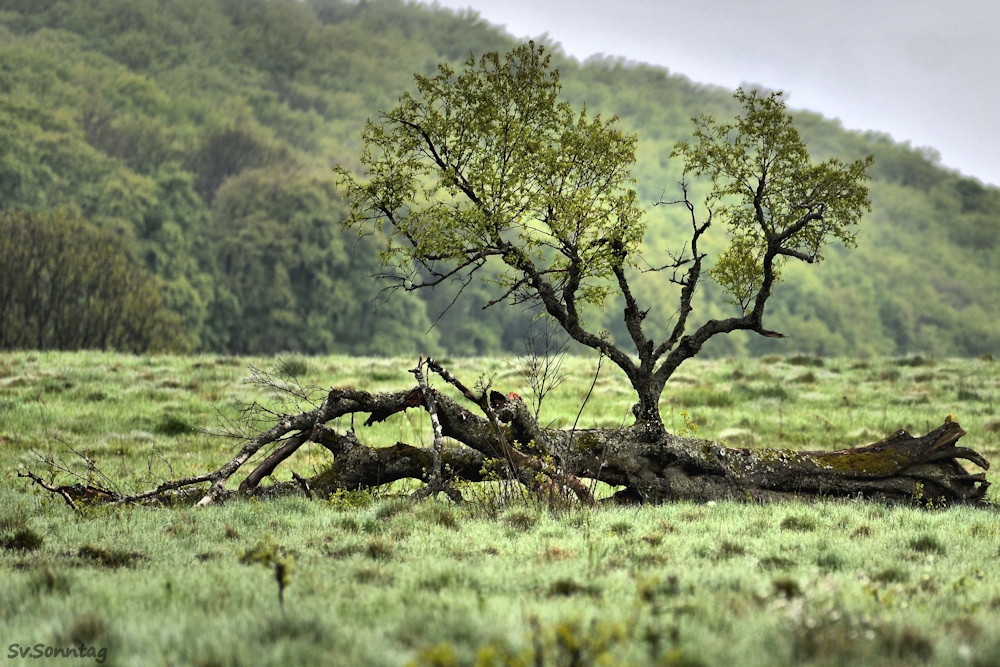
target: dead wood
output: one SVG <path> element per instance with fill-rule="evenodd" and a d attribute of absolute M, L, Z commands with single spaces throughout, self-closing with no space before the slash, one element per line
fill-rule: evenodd
<path fill-rule="evenodd" d="M 541 428 L 523 400 L 514 393 L 505 395 L 485 387 L 473 392 L 433 359 L 421 360 L 413 372 L 431 370 L 455 388 L 476 409 L 475 413 L 448 395 L 430 386 L 425 375 L 418 376 L 418 386 L 404 391 L 373 393 L 351 389 L 333 389 L 315 410 L 279 417 L 272 427 L 247 439 L 234 457 L 209 474 L 167 481 L 150 490 L 128 495 L 89 485 L 55 485 L 30 472 L 18 474 L 62 497 L 76 510 L 78 502 L 147 503 L 193 502 L 202 505 L 235 497 L 263 497 L 299 493 L 322 498 L 340 490 L 369 489 L 407 478 L 424 481 L 420 497 L 443 492 L 460 502 L 459 483 L 505 477 L 532 489 L 567 489 L 578 502 L 594 503 L 587 480 L 599 480 L 623 489 L 614 498 L 642 502 L 734 499 L 768 501 L 786 498 L 855 497 L 940 506 L 984 503 L 989 485 L 984 472 L 970 473 L 959 461 L 967 461 L 985 470 L 990 463 L 972 449 L 956 446 L 966 431 L 951 421 L 918 438 L 900 430 L 876 444 L 836 451 L 731 448 L 715 442 L 653 431 L 644 423 L 618 429 L 556 430 Z M 363 444 L 354 430 L 338 431 L 327 424 L 343 415 L 367 415 L 365 427 L 411 409 L 421 409 L 431 417 L 434 438 L 432 447 L 419 447 L 400 442 L 382 447 Z M 333 464 L 315 476 L 267 486 L 260 485 L 302 447 L 320 445 L 333 455 Z M 272 449 L 232 491 L 226 483 L 265 448 Z"/>

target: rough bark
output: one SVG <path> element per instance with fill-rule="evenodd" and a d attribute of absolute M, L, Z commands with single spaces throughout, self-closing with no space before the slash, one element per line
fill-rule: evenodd
<path fill-rule="evenodd" d="M 652 502 L 731 499 L 769 501 L 787 498 L 856 497 L 939 506 L 960 503 L 984 503 L 989 484 L 984 473 L 971 474 L 958 462 L 964 459 L 986 470 L 990 463 L 973 450 L 955 445 L 966 431 L 951 421 L 918 438 L 900 430 L 878 443 L 841 451 L 806 451 L 730 448 L 718 443 L 651 430 L 644 422 L 622 429 L 554 430 L 540 428 L 525 403 L 515 394 L 475 393 L 430 359 L 427 366 L 456 388 L 482 415 L 470 411 L 452 397 L 423 383 L 407 391 L 372 393 L 351 389 L 333 389 L 316 410 L 280 418 L 272 428 L 250 439 L 232 460 L 206 475 L 170 481 L 143 493 L 125 495 L 97 487 L 51 485 L 32 473 L 23 474 L 75 507 L 79 500 L 123 503 L 194 500 L 200 505 L 237 496 L 268 496 L 302 492 L 323 497 L 340 489 L 366 489 L 409 478 L 430 482 L 421 496 L 444 491 L 456 501 L 461 500 L 455 482 L 477 482 L 500 473 L 533 489 L 569 489 L 582 503 L 594 502 L 584 480 L 596 479 L 625 488 L 614 497 L 623 501 Z M 409 409 L 421 409 L 435 417 L 435 445 L 425 449 L 398 442 L 385 448 L 363 445 L 353 430 L 338 432 L 325 424 L 346 414 L 367 414 L 366 427 Z M 259 484 L 298 450 L 310 443 L 326 448 L 333 454 L 333 465 L 315 477 L 263 487 Z M 224 488 L 231 477 L 264 447 L 274 447 L 234 491 Z"/>

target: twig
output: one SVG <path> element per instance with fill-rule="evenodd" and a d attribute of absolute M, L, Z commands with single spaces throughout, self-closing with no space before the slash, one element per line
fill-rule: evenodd
<path fill-rule="evenodd" d="M 18 471 L 17 476 L 23 478 L 29 478 L 37 484 L 46 490 L 61 495 L 69 505 L 76 513 L 81 511 L 70 495 L 66 487 L 62 486 L 56 487 L 46 482 L 41 478 L 30 471 L 26 472 Z"/>

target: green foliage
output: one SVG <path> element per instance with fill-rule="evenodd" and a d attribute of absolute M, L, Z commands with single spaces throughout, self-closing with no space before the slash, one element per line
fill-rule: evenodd
<path fill-rule="evenodd" d="M 270 181 L 270 194 L 286 190 L 283 203 L 302 196 L 310 209 L 315 183 L 326 183 L 333 162 L 359 173 L 364 121 L 398 105 L 397 94 L 412 85 L 414 71 L 432 82 L 439 77 L 438 62 L 458 71 L 471 54 L 510 51 L 517 43 L 475 14 L 392 0 L 357 3 L 343 0 L 90 0 L 5 0 L 0 16 L 0 191 L 4 208 L 38 211 L 64 207 L 119 236 L 163 283 L 166 305 L 180 317 L 185 345 L 203 351 L 400 352 L 441 346 L 456 353 L 479 355 L 519 349 L 531 315 L 501 307 L 480 311 L 477 305 L 500 297 L 503 287 L 473 283 L 427 340 L 419 337 L 454 300 L 461 282 L 371 302 L 379 294 L 377 250 L 386 239 L 357 239 L 337 227 L 349 213 L 337 195 L 328 203 L 329 244 L 301 259 L 291 259 L 309 240 L 280 244 L 286 281 L 276 261 L 242 274 L 266 281 L 237 286 L 217 260 L 225 251 L 254 256 L 274 243 L 273 232 L 298 238 L 291 217 L 261 212 L 261 222 L 237 224 L 265 232 L 260 244 L 216 236 L 234 222 L 216 200 L 229 181 Z M 836 243 L 822 250 L 837 260 L 806 271 L 790 262 L 781 272 L 787 282 L 776 287 L 769 322 L 795 341 L 796 350 L 814 355 L 957 354 L 975 356 L 1000 351 L 1000 303 L 977 286 L 995 283 L 995 251 L 1000 239 L 1000 191 L 941 168 L 935 152 L 895 142 L 884 134 L 850 132 L 812 113 L 795 111 L 796 126 L 815 156 L 876 156 L 870 184 L 873 210 L 859 225 L 858 248 L 845 255 Z M 624 183 L 620 196 L 634 189 L 637 203 L 675 197 L 682 166 L 667 159 L 675 143 L 689 134 L 691 115 L 732 118 L 739 106 L 725 91 L 701 86 L 664 69 L 606 57 L 577 63 L 550 49 L 563 101 L 588 114 L 572 116 L 572 128 L 539 154 L 547 170 L 558 168 L 557 149 L 586 158 L 585 143 L 614 129 L 621 136 L 605 146 L 634 151 L 633 185 Z M 713 271 L 722 284 L 745 294 L 759 246 L 736 234 L 736 251 L 723 255 L 729 238 L 705 239 L 704 250 L 722 258 Z M 646 211 L 642 259 L 661 266 L 666 248 L 681 248 L 687 229 L 662 208 Z M 652 306 L 645 321 L 662 329 L 670 326 L 677 293 L 653 273 L 635 277 L 636 296 Z M 710 343 L 705 352 L 716 356 L 783 351 L 773 339 L 737 335 Z M 585 313 L 588 322 L 626 341 L 621 300 L 611 298 Z M 697 304 L 698 315 L 724 317 L 734 296 L 711 284 Z M 589 283 L 595 299 L 606 286 L 596 275 L 608 268 L 600 248 L 585 244 L 597 260 Z M 340 248 L 353 262 L 348 265 L 329 260 L 327 249 Z M 482 272 L 517 280 L 494 260 Z M 512 146 L 512 157 L 535 148 L 531 141 Z M 566 212 L 582 206 L 580 199 L 565 198 Z M 801 249 L 811 253 L 814 239 L 802 237 Z M 692 183 L 693 194 L 706 195 L 708 186 Z M 556 250 L 542 250 L 548 261 L 560 261 Z M 300 296 L 310 283 L 315 297 Z"/>
<path fill-rule="evenodd" d="M 821 248 L 834 238 L 849 247 L 855 245 L 856 228 L 863 211 L 870 210 L 868 172 L 874 160 L 872 156 L 847 164 L 834 157 L 820 164 L 812 164 L 806 148 L 778 92 L 763 96 L 756 91 L 739 90 L 735 96 L 746 112 L 731 123 L 720 124 L 707 115 L 696 119 L 695 143 L 680 142 L 673 152 L 684 160 L 685 172 L 710 177 L 712 185 L 706 199 L 717 215 L 721 216 L 733 239 L 718 260 L 710 274 L 744 312 L 763 288 L 771 270 L 777 280 L 785 258 L 794 257 L 811 263 L 822 259 Z"/>
<path fill-rule="evenodd" d="M 413 263 L 429 271 L 435 281 L 462 271 L 476 272 L 492 257 L 500 258 L 507 267 L 496 279 L 510 294 L 529 284 L 533 262 L 543 273 L 578 283 L 582 302 L 602 303 L 609 290 L 600 283 L 641 244 L 644 228 L 630 172 L 637 139 L 617 128 L 617 118 L 588 117 L 586 111 L 577 115 L 567 103 L 558 101 L 559 77 L 543 47 L 530 42 L 503 56 L 492 52 L 477 60 L 470 56 L 460 74 L 444 63 L 434 77 L 416 76 L 417 95 L 404 94 L 396 108 L 386 114 L 383 125 L 367 124 L 363 137 L 366 146 L 361 159 L 366 180 L 360 183 L 344 167 L 337 168 L 353 206 L 348 226 L 363 227 L 371 221 L 380 232 L 387 225 L 391 227 L 383 257 L 400 281 L 409 280 Z"/>
<path fill-rule="evenodd" d="M 137 352 L 184 349 L 179 318 L 165 307 L 161 284 L 142 267 L 131 261 L 122 242 L 112 235 L 65 213 L 48 215 L 8 212 L 0 216 L 0 319 L 4 324 L 0 332 L 0 349 L 114 349 Z"/>
<path fill-rule="evenodd" d="M 374 348 L 386 353 L 406 353 L 433 342 L 433 337 L 422 336 L 427 327 L 424 302 L 407 294 L 386 303 L 378 303 L 380 286 L 369 280 L 357 281 L 374 268 L 375 243 L 369 238 L 355 239 L 337 232 L 342 206 L 329 180 L 278 170 L 248 170 L 228 180 L 217 192 L 208 236 L 216 255 L 220 291 L 232 297 L 231 306 L 216 310 L 213 319 L 223 349 L 247 353 L 275 350 L 314 354 L 332 350 L 355 353 Z"/>
<path fill-rule="evenodd" d="M 211 205 L 220 186 L 228 179 L 249 169 L 262 168 L 289 160 L 288 156 L 283 154 L 288 149 L 262 136 L 263 131 L 256 131 L 243 127 L 234 127 L 214 131 L 204 137 L 196 151 L 189 160 L 189 167 L 199 176 L 197 190 L 203 199 Z"/>

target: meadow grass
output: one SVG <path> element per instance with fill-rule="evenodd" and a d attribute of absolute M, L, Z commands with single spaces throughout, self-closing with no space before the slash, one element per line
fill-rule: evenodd
<path fill-rule="evenodd" d="M 200 508 L 86 508 L 81 514 L 15 476 L 17 468 L 43 469 L 33 451 L 57 454 L 83 475 L 89 474 L 67 447 L 92 457 L 116 484 L 137 489 L 170 477 L 204 472 L 228 460 L 238 442 L 201 431 L 223 429 L 253 399 L 282 408 L 279 398 L 243 382 L 249 367 L 275 368 L 276 359 L 143 357 L 97 354 L 16 353 L 0 356 L 0 466 L 6 477 L 0 496 L 0 648 L 86 644 L 107 647 L 106 665 L 405 665 L 783 665 L 988 665 L 1000 663 L 1000 576 L 992 566 L 1000 554 L 1000 524 L 995 510 L 957 507 L 941 511 L 824 499 L 809 504 L 679 503 L 654 507 L 547 510 L 538 503 L 516 504 L 497 513 L 435 501 L 413 504 L 399 495 L 413 485 L 314 501 L 298 498 Z M 922 434 L 952 413 L 969 433 L 962 442 L 994 460 L 1000 448 L 1000 419 L 994 414 L 998 366 L 987 360 L 827 360 L 795 357 L 696 362 L 685 366 L 663 398 L 666 424 L 741 446 L 826 449 L 871 443 L 900 427 Z M 411 359 L 285 358 L 303 385 L 399 388 L 412 385 Z M 558 426 L 572 427 L 596 367 L 592 360 L 568 359 L 569 380 L 544 401 L 542 417 Z M 577 426 L 618 426 L 625 420 L 631 397 L 623 380 L 604 370 Z M 481 372 L 492 373 L 495 388 L 528 395 L 516 370 L 503 360 L 460 359 L 448 366 L 470 385 Z M 358 432 L 364 440 L 429 444 L 425 417 L 414 412 Z M 310 475 L 328 462 L 325 449 L 303 449 L 293 460 L 296 471 Z M 266 551 L 291 568 L 282 606 L 273 562 L 255 563 L 253 556 Z M 53 658 L 51 664 L 90 662 Z"/>

